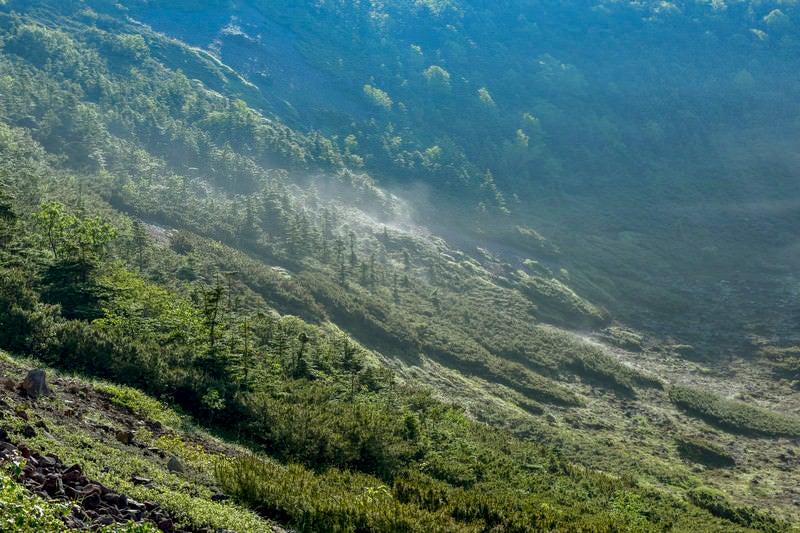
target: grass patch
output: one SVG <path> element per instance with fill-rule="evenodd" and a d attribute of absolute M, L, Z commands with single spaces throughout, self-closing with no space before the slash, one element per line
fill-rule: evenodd
<path fill-rule="evenodd" d="M 138 390 L 131 387 L 104 382 L 95 384 L 94 388 L 109 395 L 109 401 L 115 405 L 128 409 L 132 412 L 159 423 L 164 427 L 180 428 L 184 426 L 186 422 L 184 418 L 170 407 Z"/>

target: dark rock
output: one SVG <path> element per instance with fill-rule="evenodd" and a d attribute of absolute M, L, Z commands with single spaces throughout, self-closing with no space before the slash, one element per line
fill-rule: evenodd
<path fill-rule="evenodd" d="M 18 385 L 19 384 L 12 379 L 10 377 L 3 382 L 4 386 L 7 390 L 13 391 L 13 390 L 17 389 Z"/>
<path fill-rule="evenodd" d="M 53 474 L 49 475 L 41 487 L 51 496 L 60 495 L 64 495 L 64 490 L 62 481 L 59 475 Z"/>
<path fill-rule="evenodd" d="M 22 386 L 29 397 L 36 399 L 41 396 L 49 394 L 49 389 L 46 382 L 46 378 L 44 370 L 38 369 L 32 369 L 27 374 Z"/>
<path fill-rule="evenodd" d="M 104 515 L 105 516 L 101 516 L 94 521 L 93 526 L 107 526 L 113 524 L 115 521 L 113 517 L 112 516 Z"/>
<path fill-rule="evenodd" d="M 82 467 L 78 464 L 76 463 L 71 466 L 66 470 L 65 470 L 64 474 L 69 474 L 74 473 L 76 472 L 79 477 L 82 473 Z"/>
<path fill-rule="evenodd" d="M 150 484 L 152 480 L 143 477 L 137 476 L 132 476 L 131 481 L 134 485 L 145 485 Z"/>
<path fill-rule="evenodd" d="M 2 428 L 0 428 L 0 441 L 7 441 L 8 439 L 8 432 L 6 429 Z"/>
<path fill-rule="evenodd" d="M 144 511 L 150 511 L 153 509 L 148 507 L 146 503 L 144 504 L 130 498 L 127 498 L 127 507 L 130 509 Z"/>
<path fill-rule="evenodd" d="M 85 497 L 82 503 L 84 508 L 89 509 L 95 509 L 100 505 L 101 501 L 99 493 L 94 492 L 89 495 Z"/>
<path fill-rule="evenodd" d="M 15 411 L 15 415 L 19 418 L 23 420 L 27 421 L 29 420 L 29 416 L 27 412 L 21 409 L 16 409 Z"/>
<path fill-rule="evenodd" d="M 172 456 L 168 462 L 167 467 L 170 472 L 177 472 L 179 473 L 184 471 L 184 467 L 181 462 L 176 456 Z"/>
<path fill-rule="evenodd" d="M 83 495 L 88 496 L 92 494 L 97 494 L 99 499 L 101 493 L 101 489 L 99 484 L 90 483 L 83 487 L 82 491 L 81 491 Z"/>
<path fill-rule="evenodd" d="M 230 499 L 230 496 L 220 493 L 218 493 L 211 496 L 211 500 L 217 502 L 226 501 Z"/>
<path fill-rule="evenodd" d="M 102 496 L 102 500 L 112 505 L 116 505 L 118 503 L 120 496 L 117 494 L 112 492 L 106 494 Z"/>
<path fill-rule="evenodd" d="M 77 470 L 72 469 L 79 465 L 74 465 L 68 469 L 62 474 L 62 478 L 64 482 L 69 483 L 78 483 L 82 475 L 79 466 Z"/>
<path fill-rule="evenodd" d="M 23 428 L 22 433 L 24 437 L 28 438 L 32 438 L 36 436 L 37 436 L 37 432 L 34 427 L 29 424 L 26 424 Z"/>
<path fill-rule="evenodd" d="M 22 456 L 28 460 L 31 456 L 31 452 L 29 448 L 24 444 L 20 444 L 17 448 Z"/>
<path fill-rule="evenodd" d="M 81 494 L 79 490 L 68 485 L 64 485 L 64 493 L 67 498 L 71 500 L 75 500 L 79 498 Z"/>
<path fill-rule="evenodd" d="M 128 497 L 124 494 L 123 494 L 119 496 L 119 497 L 116 504 L 117 508 L 121 510 L 127 508 L 128 506 Z"/>
<path fill-rule="evenodd" d="M 121 430 L 116 432 L 116 439 L 120 442 L 126 445 L 130 445 L 133 441 L 134 435 L 132 431 L 126 430 Z"/>
<path fill-rule="evenodd" d="M 165 533 L 175 533 L 175 528 L 173 522 L 169 519 L 163 519 L 156 524 L 158 528 Z"/>
<path fill-rule="evenodd" d="M 88 529 L 88 525 L 80 519 L 72 516 L 67 516 L 64 520 L 67 529 L 76 530 L 84 530 Z"/>

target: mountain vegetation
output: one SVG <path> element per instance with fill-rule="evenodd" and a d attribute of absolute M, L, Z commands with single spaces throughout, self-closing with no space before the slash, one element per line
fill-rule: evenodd
<path fill-rule="evenodd" d="M 613 81 L 596 65 L 640 39 L 650 55 L 666 35 L 691 37 L 698 50 L 713 39 L 748 55 L 748 69 L 736 74 L 741 91 L 764 82 L 793 49 L 791 4 L 761 15 L 762 4 L 599 4 L 590 10 L 561 3 L 399 2 L 186 2 L 77 0 L 61 2 L 7 0 L 0 7 L 0 345 L 4 380 L 2 438 L 23 456 L 6 454 L 0 470 L 0 519 L 24 531 L 59 531 L 80 518 L 68 503 L 22 490 L 26 448 L 77 465 L 99 484 L 168 512 L 170 525 L 186 530 L 299 531 L 790 531 L 797 521 L 795 479 L 798 430 L 795 349 L 782 323 L 767 331 L 753 325 L 747 357 L 715 359 L 706 329 L 693 347 L 665 333 L 686 327 L 681 319 L 651 328 L 664 309 L 715 309 L 716 302 L 684 304 L 688 295 L 666 296 L 676 280 L 630 295 L 663 267 L 636 269 L 675 250 L 651 250 L 618 272 L 611 263 L 648 250 L 646 239 L 620 227 L 611 241 L 546 230 L 559 221 L 554 209 L 585 208 L 577 221 L 611 195 L 605 178 L 618 173 L 620 189 L 666 154 L 697 163 L 699 146 L 683 136 L 687 124 L 710 123 L 694 133 L 705 140 L 730 101 L 692 101 L 698 114 L 680 123 L 650 123 L 688 95 L 622 100 L 648 77 L 677 68 L 673 54 L 643 69 L 639 78 Z M 27 400 L 15 385 L 32 365 L 44 366 L 55 380 L 52 395 Z M 754 116 L 794 87 L 787 81 L 768 95 L 753 94 Z M 598 39 L 593 50 L 569 48 L 577 22 Z M 166 522 L 94 524 L 119 531 L 167 530 Z M 660 310 L 629 322 L 643 299 L 659 299 Z M 598 196 L 567 207 L 560 203 L 582 186 Z M 636 198 L 650 199 L 665 184 L 649 183 Z M 780 247 L 794 235 L 787 230 L 766 246 Z M 679 199 L 692 180 L 675 181 Z M 724 85 L 714 70 L 696 73 Z M 167 453 L 188 468 L 167 467 Z M 540 214 L 525 207 L 549 204 Z"/>

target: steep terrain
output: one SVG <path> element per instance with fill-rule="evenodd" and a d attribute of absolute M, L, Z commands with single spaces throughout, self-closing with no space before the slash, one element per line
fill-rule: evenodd
<path fill-rule="evenodd" d="M 134 19 L 214 53 L 258 85 L 265 102 L 247 99 L 254 106 L 277 113 L 295 127 L 312 128 L 342 142 L 349 165 L 361 165 L 386 184 L 404 190 L 417 181 L 426 183 L 437 207 L 422 214 L 428 222 L 458 228 L 460 238 L 467 232 L 487 243 L 508 244 L 509 259 L 522 260 L 530 252 L 508 235 L 508 226 L 533 226 L 561 247 L 560 265 L 581 274 L 573 282 L 627 323 L 660 336 L 675 335 L 701 345 L 710 360 L 727 350 L 747 351 L 748 327 L 784 343 L 793 343 L 796 303 L 786 296 L 795 285 L 797 233 L 796 125 L 792 119 L 797 85 L 797 6 L 782 2 L 617 2 L 567 3 L 536 0 L 490 5 L 467 1 L 326 3 L 231 1 L 208 10 L 182 3 L 133 2 L 129 10 Z M 483 217 L 457 203 L 466 198 L 497 215 L 510 209 L 511 215 Z"/>
<path fill-rule="evenodd" d="M 267 530 L 270 519 L 297 530 L 381 531 L 564 530 L 788 531 L 798 520 L 794 473 L 798 441 L 797 349 L 791 346 L 790 319 L 777 323 L 762 310 L 767 327 L 734 325 L 709 336 L 728 315 L 713 314 L 740 296 L 753 271 L 749 265 L 742 278 L 699 283 L 700 253 L 688 258 L 685 272 L 673 257 L 710 237 L 668 240 L 642 259 L 650 238 L 664 238 L 672 229 L 643 233 L 620 223 L 625 211 L 611 211 L 598 236 L 589 229 L 592 212 L 573 209 L 602 203 L 603 194 L 566 207 L 557 201 L 533 216 L 514 214 L 527 200 L 524 188 L 501 187 L 475 163 L 445 162 L 440 144 L 408 154 L 407 164 L 380 165 L 366 135 L 346 135 L 345 121 L 373 119 L 375 105 L 388 112 L 401 104 L 375 85 L 351 85 L 318 64 L 329 52 L 324 43 L 305 40 L 319 28 L 286 1 L 280 17 L 256 1 L 246 9 L 224 1 L 202 10 L 187 4 L 75 2 L 69 5 L 10 1 L 1 7 L 0 114 L 2 253 L 0 347 L 53 367 L 125 383 L 184 410 L 198 422 L 262 455 L 198 436 L 202 450 L 183 446 L 191 435 L 144 430 L 117 411 L 100 415 L 94 389 L 59 377 L 54 396 L 29 404 L 54 436 L 24 444 L 42 457 L 53 452 L 64 466 L 77 462 L 96 486 L 158 504 L 164 519 L 189 530 L 225 527 L 241 531 Z M 196 452 L 197 502 L 179 498 L 186 475 L 166 474 L 149 440 L 163 442 L 184 462 Z M 23 371 L 8 359 L 8 413 L 17 417 L 6 429 L 18 451 L 27 431 L 17 412 L 26 399 L 13 390 Z M 152 420 L 160 407 L 137 391 L 105 385 L 109 397 Z M 45 406 L 70 401 L 87 410 L 83 418 L 50 417 Z M 786 270 L 778 264 L 763 284 L 764 300 L 783 290 Z M 403 134 L 416 144 L 448 122 L 443 117 L 426 133 L 409 119 Z M 765 243 L 778 249 L 791 240 L 790 217 L 781 217 L 779 242 Z M 258 514 L 241 513 L 229 501 L 208 503 L 217 490 Z M 737 248 L 703 249 L 725 266 Z M 197 29 L 188 45 L 167 36 L 189 26 Z M 635 300 L 644 317 L 631 323 L 622 309 Z M 131 487 L 131 475 L 153 479 L 162 478 L 154 487 Z M 112 417 L 104 434 L 86 418 Z M 428 87 L 429 98 L 441 105 L 442 88 Z M 10 461 L 6 477 L 28 479 Z M 557 161 L 557 150 L 525 162 Z M 723 295 L 710 303 L 696 303 L 716 289 Z M 126 428 L 135 432 L 133 442 L 116 438 Z M 652 217 L 666 217 L 672 208 L 665 203 Z M 262 27 L 265 52 L 252 32 Z M 402 184 L 404 174 L 427 185 Z M 320 45 L 316 63 L 306 47 Z M 436 2 L 416 7 L 436 14 Z M 666 271 L 667 284 L 649 283 Z M 445 75 L 433 68 L 426 83 Z M 688 212 L 683 232 L 697 221 Z M 690 347 L 682 331 L 701 341 Z M 505 199 L 521 193 L 517 208 Z M 82 434 L 80 447 L 65 437 Z"/>

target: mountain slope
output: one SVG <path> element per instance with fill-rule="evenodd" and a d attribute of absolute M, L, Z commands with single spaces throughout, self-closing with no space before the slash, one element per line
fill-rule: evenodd
<path fill-rule="evenodd" d="M 204 422 L 275 458 L 234 462 L 219 481 L 233 495 L 267 516 L 302 529 L 355 528 L 390 530 L 402 523 L 413 529 L 554 528 L 704 529 L 726 531 L 745 526 L 780 531 L 790 527 L 749 507 L 767 507 L 783 518 L 797 520 L 790 494 L 797 421 L 795 392 L 790 382 L 753 378 L 744 385 L 734 368 L 705 368 L 682 358 L 688 347 L 648 338 L 620 325 L 572 286 L 586 274 L 559 269 L 565 251 L 531 227 L 513 224 L 506 229 L 509 245 L 525 251 L 525 261 L 510 262 L 488 248 L 456 247 L 413 220 L 415 209 L 351 165 L 359 162 L 346 146 L 313 130 L 301 132 L 253 109 L 259 97 L 237 73 L 207 54 L 122 18 L 118 8 L 99 3 L 91 9 L 9 2 L 4 8 L 2 131 L 4 197 L 3 346 L 57 366 L 129 383 L 183 407 Z M 297 488 L 304 484 L 342 490 L 319 500 Z M 283 480 L 277 486 L 247 477 L 250 470 Z M 750 376 L 769 376 L 766 368 L 741 364 Z M 729 490 L 731 501 L 707 486 Z"/>
<path fill-rule="evenodd" d="M 796 6 L 780 2 L 616 2 L 574 3 L 531 1 L 487 5 L 467 1 L 329 3 L 230 1 L 208 11 L 180 3 L 132 2 L 131 17 L 215 54 L 250 77 L 270 103 L 264 106 L 303 130 L 312 127 L 340 143 L 350 164 L 361 165 L 385 184 L 406 190 L 411 182 L 425 182 L 437 207 L 423 212 L 426 221 L 463 239 L 466 233 L 505 249 L 510 263 L 526 259 L 508 230 L 516 225 L 534 227 L 561 246 L 560 266 L 581 273 L 573 282 L 624 321 L 655 335 L 680 337 L 707 350 L 748 351 L 747 328 L 757 328 L 785 343 L 793 343 L 795 304 L 784 296 L 795 284 L 792 272 L 797 268 L 795 137 L 797 49 Z M 511 218 L 479 215 L 484 209 L 496 214 L 511 210 Z M 475 205 L 465 212 L 461 200 Z"/>

